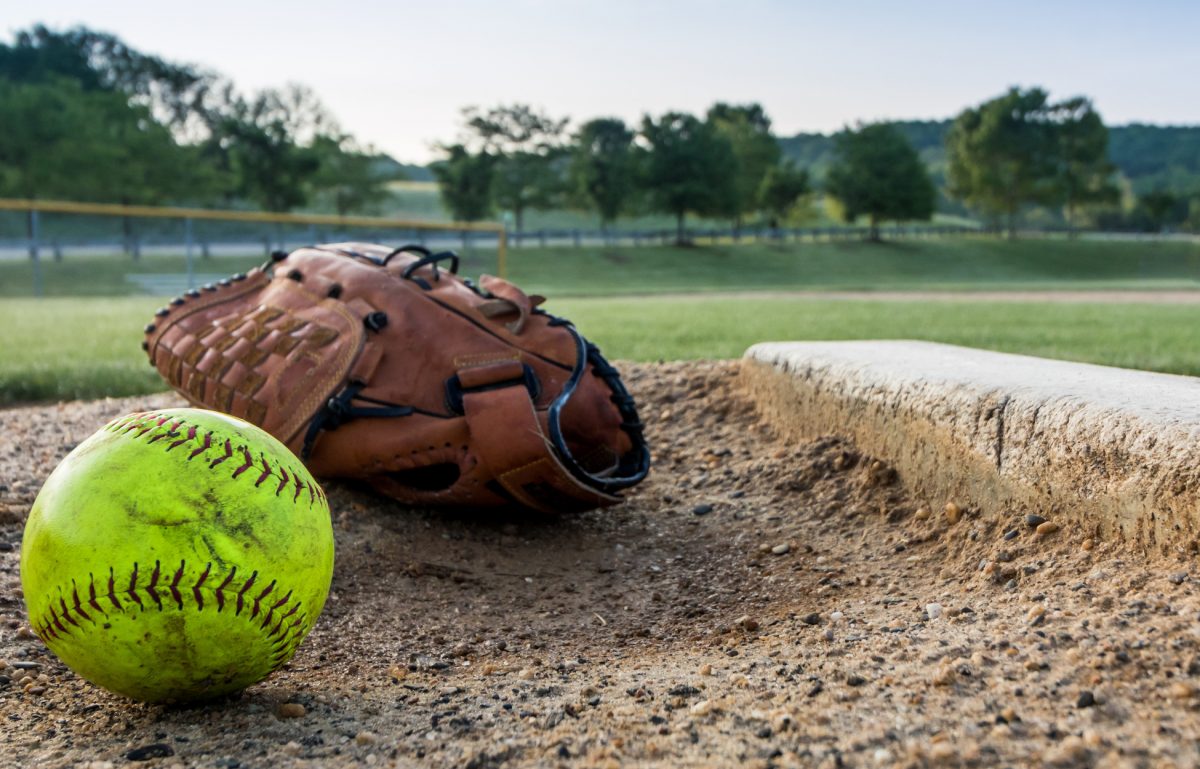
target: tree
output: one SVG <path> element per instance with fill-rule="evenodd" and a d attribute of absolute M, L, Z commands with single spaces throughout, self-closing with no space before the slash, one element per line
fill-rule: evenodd
<path fill-rule="evenodd" d="M 37 83 L 63 78 L 77 82 L 84 91 L 115 91 L 128 95 L 136 104 L 147 107 L 156 119 L 172 126 L 182 125 L 192 113 L 199 97 L 212 76 L 191 66 L 173 63 L 135 50 L 113 35 L 78 26 L 63 32 L 57 32 L 37 24 L 31 30 L 18 32 L 11 46 L 0 44 L 0 77 L 19 82 Z"/>
<path fill-rule="evenodd" d="M 1051 105 L 1050 115 L 1057 138 L 1057 187 L 1068 228 L 1074 233 L 1075 210 L 1082 205 L 1098 203 L 1115 203 L 1119 198 L 1119 191 L 1111 181 L 1116 169 L 1108 158 L 1108 131 L 1089 99 L 1082 97 L 1074 97 Z"/>
<path fill-rule="evenodd" d="M 988 214 L 1006 217 L 1010 238 L 1015 237 L 1017 213 L 1024 204 L 1053 204 L 1059 196 L 1057 156 L 1060 148 L 1050 116 L 1047 93 L 1038 87 L 1023 91 L 1013 87 L 1006 94 L 964 111 L 957 116 L 947 135 L 948 178 L 951 194 Z"/>
<path fill-rule="evenodd" d="M 895 127 L 886 123 L 874 123 L 840 131 L 835 137 L 835 160 L 827 175 L 826 191 L 842 203 L 846 220 L 853 221 L 864 215 L 869 218 L 871 240 L 879 241 L 879 223 L 883 220 L 928 220 L 934 211 L 935 191 L 927 170 L 914 149 Z"/>
<path fill-rule="evenodd" d="M 718 133 L 714 127 L 687 113 L 668 112 L 656 121 L 647 115 L 642 120 L 641 136 L 646 148 L 643 164 L 643 183 L 652 208 L 676 216 L 678 243 L 685 243 L 684 228 L 686 214 L 690 212 L 704 216 L 719 216 L 731 210 L 736 194 L 733 181 L 736 170 L 736 160 L 729 140 Z"/>
<path fill-rule="evenodd" d="M 492 212 L 492 187 L 496 157 L 484 151 L 472 153 L 462 143 L 441 148 L 446 155 L 444 159 L 434 163 L 430 167 L 436 178 L 444 205 L 451 211 L 455 220 L 468 222 L 481 220 Z"/>
<path fill-rule="evenodd" d="M 338 215 L 343 216 L 356 212 L 368 212 L 388 196 L 388 182 L 400 178 L 396 173 L 386 172 L 378 154 L 359 149 L 348 135 L 332 136 L 317 136 L 312 147 L 318 158 L 318 169 L 312 180 L 314 189 L 328 197 Z"/>
<path fill-rule="evenodd" d="M 229 193 L 253 201 L 268 211 L 286 212 L 309 202 L 321 165 L 321 147 L 316 145 L 323 136 L 341 135 L 335 121 L 312 91 L 302 86 L 290 85 L 282 89 L 265 89 L 248 100 L 227 87 L 215 95 L 209 94 L 211 111 L 204 114 L 208 137 L 203 143 L 203 153 L 230 181 Z"/>
<path fill-rule="evenodd" d="M 811 189 L 808 171 L 799 168 L 789 161 L 784 161 L 768 169 L 762 180 L 756 196 L 758 208 L 769 216 L 771 228 L 777 228 L 780 222 L 786 220 L 797 202 L 810 193 Z"/>
<path fill-rule="evenodd" d="M 261 124 L 246 116 L 229 116 L 218 123 L 209 145 L 213 153 L 223 156 L 221 162 L 229 169 L 235 182 L 234 191 L 238 196 L 251 200 L 268 211 L 287 212 L 309 201 L 312 181 L 320 167 L 318 155 L 310 148 L 301 147 L 294 143 L 282 121 L 275 120 Z"/>
<path fill-rule="evenodd" d="M 1187 215 L 1187 201 L 1165 190 L 1154 190 L 1139 197 L 1138 206 L 1154 232 L 1160 232 L 1169 224 L 1177 224 L 1182 222 Z"/>
<path fill-rule="evenodd" d="M 781 155 L 781 149 L 777 140 L 771 133 L 771 121 L 759 104 L 736 105 L 717 103 L 707 112 L 707 122 L 729 141 L 737 166 L 734 180 L 730 214 L 739 227 L 744 217 L 756 210 L 759 201 L 758 194 L 767 172 L 778 165 Z"/>
<path fill-rule="evenodd" d="M 636 188 L 636 172 L 634 148 L 634 134 L 621 119 L 614 118 L 601 118 L 588 121 L 576 132 L 569 173 L 575 192 L 600 214 L 602 226 L 607 227 L 627 208 Z"/>
<path fill-rule="evenodd" d="M 32 198 L 62 198 L 138 204 L 159 204 L 182 198 L 198 199 L 212 186 L 204 164 L 197 163 L 194 148 L 178 146 L 166 127 L 153 120 L 147 107 L 129 104 L 125 94 L 101 90 L 86 91 L 75 81 L 59 78 L 37 83 L 16 83 L 0 78 L 0 121 L 7 129 L 0 132 L 0 194 Z M 127 250 L 132 246 L 132 220 L 124 218 Z"/>
<path fill-rule="evenodd" d="M 547 209 L 557 204 L 564 189 L 562 168 L 565 152 L 562 138 L 569 119 L 555 119 L 526 105 L 515 104 L 510 106 L 499 106 L 483 112 L 473 107 L 464 110 L 467 132 L 463 144 L 477 148 L 477 154 L 492 156 L 495 160 L 491 189 L 496 203 L 513 213 L 517 232 L 523 229 L 525 211 L 529 209 Z"/>

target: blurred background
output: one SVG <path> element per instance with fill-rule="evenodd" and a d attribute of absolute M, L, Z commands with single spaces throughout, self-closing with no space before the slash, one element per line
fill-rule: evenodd
<path fill-rule="evenodd" d="M 578 324 L 611 358 L 645 360 L 738 357 L 749 344 L 769 339 L 917 338 L 1186 374 L 1200 374 L 1200 84 L 1200 54 L 1190 38 L 1200 26 L 1200 9 L 1186 2 L 1010 2 L 990 9 L 951 3 L 622 2 L 390 4 L 230 3 L 147 9 L 146 4 L 65 2 L 0 10 L 0 405 L 149 392 L 163 387 L 140 350 L 141 328 L 163 299 L 258 264 L 272 249 L 351 239 L 455 249 L 464 255 L 464 273 L 500 272 Z"/>

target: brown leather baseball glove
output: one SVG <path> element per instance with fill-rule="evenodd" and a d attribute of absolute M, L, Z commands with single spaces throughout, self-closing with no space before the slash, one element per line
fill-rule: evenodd
<path fill-rule="evenodd" d="M 569 323 L 538 308 L 543 298 L 527 295 L 506 280 L 484 275 L 478 285 L 457 276 L 458 257 L 451 252 L 433 253 L 422 247 L 341 243 L 276 253 L 265 266 L 175 299 L 146 328 L 145 350 L 166 381 L 195 405 L 232 414 L 264 427 L 295 451 L 317 476 L 364 479 L 381 492 L 408 503 L 473 507 L 516 504 L 547 512 L 586 510 L 619 502 L 618 492 L 643 480 L 649 469 L 649 455 L 635 407 L 616 370 Z"/>

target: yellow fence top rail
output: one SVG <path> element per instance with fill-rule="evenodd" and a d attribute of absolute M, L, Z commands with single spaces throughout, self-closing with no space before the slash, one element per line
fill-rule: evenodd
<path fill-rule="evenodd" d="M 435 222 L 376 217 L 278 213 L 172 207 L 144 206 L 23 199 L 0 199 L 0 210 L 141 217 L 174 218 L 298 224 L 311 224 L 466 232 L 504 233 L 503 224 L 489 222 Z"/>

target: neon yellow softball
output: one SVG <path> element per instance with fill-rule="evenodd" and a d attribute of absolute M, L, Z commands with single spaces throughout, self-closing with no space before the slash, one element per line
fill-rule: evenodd
<path fill-rule="evenodd" d="M 233 417 L 197 409 L 172 409 L 117 418 L 74 449 L 45 481 L 27 520 L 21 555 L 21 576 L 31 627 L 58 657 L 85 679 L 116 693 L 149 702 L 186 702 L 221 696 L 259 681 L 289 660 L 322 611 L 331 582 L 334 549 L 331 522 L 324 493 L 293 453 L 261 429 Z"/>

